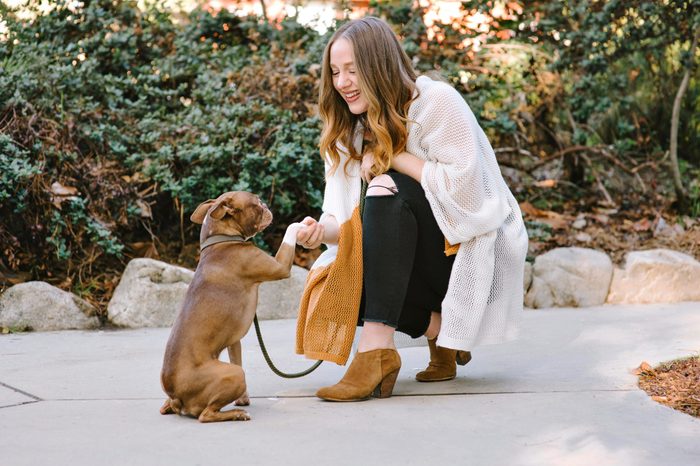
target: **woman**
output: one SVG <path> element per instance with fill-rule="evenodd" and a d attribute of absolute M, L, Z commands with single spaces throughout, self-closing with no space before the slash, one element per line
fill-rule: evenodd
<path fill-rule="evenodd" d="M 519 207 L 502 178 L 492 148 L 464 99 L 449 84 L 417 76 L 391 28 L 380 19 L 368 17 L 343 24 L 329 40 L 323 58 L 319 108 L 323 124 L 320 147 L 327 169 L 323 213 L 318 221 L 307 216 L 296 242 L 310 250 L 324 243 L 330 246 L 312 267 L 302 300 L 297 335 L 297 351 L 308 356 L 345 363 L 358 314 L 363 327 L 355 357 L 340 383 L 320 389 L 316 395 L 325 400 L 348 401 L 390 396 L 401 365 L 393 340 L 396 329 L 415 337 L 426 335 L 430 345 L 430 366 L 415 377 L 420 381 L 448 380 L 456 376 L 456 359 L 465 364 L 474 345 L 504 341 L 514 336 L 516 320 L 522 309 L 524 263 L 528 240 Z M 360 226 L 361 178 L 368 182 Z"/>

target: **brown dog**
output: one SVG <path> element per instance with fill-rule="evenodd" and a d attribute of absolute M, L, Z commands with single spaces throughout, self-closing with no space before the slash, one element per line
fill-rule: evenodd
<path fill-rule="evenodd" d="M 289 225 L 283 242 L 274 258 L 244 239 L 248 239 L 268 226 L 272 220 L 272 214 L 256 195 L 245 192 L 228 192 L 213 200 L 202 203 L 191 216 L 192 221 L 202 225 L 200 239 L 202 250 L 199 263 L 186 295 L 184 305 L 173 326 L 166 348 L 161 376 L 162 386 L 168 398 L 160 411 L 163 415 L 174 413 L 197 417 L 202 422 L 251 419 L 245 410 L 237 409 L 221 412 L 222 408 L 232 402 L 239 406 L 249 404 L 244 373 L 241 366 L 242 360 L 240 341 L 249 330 L 256 311 L 259 283 L 289 277 L 295 251 L 296 233 L 301 224 Z M 228 348 L 230 364 L 219 361 L 219 357 L 224 348 Z"/>

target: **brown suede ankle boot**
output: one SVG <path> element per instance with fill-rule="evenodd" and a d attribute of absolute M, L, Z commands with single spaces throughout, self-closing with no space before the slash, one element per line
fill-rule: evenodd
<path fill-rule="evenodd" d="M 379 398 L 386 398 L 390 396 L 401 366 L 401 362 L 398 352 L 393 349 L 379 349 L 356 354 L 349 368 L 340 382 L 332 386 L 319 389 L 316 395 L 320 398 L 330 401 L 358 401 L 365 400 L 372 396 Z"/>
<path fill-rule="evenodd" d="M 463 356 L 457 353 L 465 353 L 469 354 L 469 352 L 459 351 L 454 350 L 437 346 L 436 343 L 437 338 L 428 340 L 430 355 L 430 363 L 426 369 L 416 374 L 416 380 L 420 382 L 432 382 L 452 380 L 456 377 L 456 368 L 458 357 Z"/>
<path fill-rule="evenodd" d="M 456 353 L 456 363 L 459 365 L 463 366 L 470 362 L 472 358 L 471 353 L 470 351 L 457 350 Z"/>

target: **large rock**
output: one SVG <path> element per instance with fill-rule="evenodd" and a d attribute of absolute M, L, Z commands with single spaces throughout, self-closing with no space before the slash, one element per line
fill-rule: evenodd
<path fill-rule="evenodd" d="M 0 325 L 22 329 L 27 328 L 37 331 L 45 331 L 79 329 L 90 329 L 98 327 L 100 323 L 96 315 L 96 309 L 87 302 L 75 295 L 43 282 L 35 281 L 18 284 L 7 289 L 0 297 Z"/>
<path fill-rule="evenodd" d="M 624 268 L 614 270 L 613 277 L 607 302 L 612 303 L 649 303 L 691 301 L 700 301 L 700 263 L 691 256 L 680 252 L 664 249 L 654 249 L 645 251 L 635 251 L 627 254 Z"/>
<path fill-rule="evenodd" d="M 308 271 L 302 267 L 296 266 L 292 266 L 291 274 L 289 278 L 271 282 L 265 282 L 260 285 L 257 312 L 258 318 L 262 320 L 267 319 L 274 319 L 297 318 L 299 303 L 302 295 Z"/>
<path fill-rule="evenodd" d="M 138 258 L 129 262 L 108 306 L 108 316 L 111 322 L 120 326 L 133 328 L 146 327 L 166 327 L 172 325 L 183 303 L 187 289 L 194 275 L 193 271 L 185 268 L 146 258 Z"/>
<path fill-rule="evenodd" d="M 613 266 L 611 260 L 605 253 L 587 248 L 573 247 L 569 248 L 557 248 L 537 257 L 534 262 L 532 282 L 525 298 L 525 305 L 534 308 L 540 308 L 560 306 L 584 307 L 603 304 L 607 296 L 613 271 Z"/>

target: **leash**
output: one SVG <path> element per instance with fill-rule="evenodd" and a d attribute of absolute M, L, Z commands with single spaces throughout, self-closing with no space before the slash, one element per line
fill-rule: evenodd
<path fill-rule="evenodd" d="M 257 315 L 257 313 L 254 318 L 254 324 L 257 337 L 263 356 L 269 367 L 276 375 L 285 378 L 298 378 L 309 374 L 318 368 L 324 360 L 318 360 L 309 368 L 301 372 L 288 374 L 281 371 L 274 365 L 267 351 L 261 333 Z M 368 185 L 364 180 L 361 180 L 361 190 L 359 212 L 360 210 L 360 217 L 362 217 L 364 210 L 364 202 Z"/>
<path fill-rule="evenodd" d="M 306 370 L 298 373 L 284 373 L 277 368 L 272 361 L 268 353 L 262 337 L 258 320 L 257 313 L 254 317 L 255 330 L 260 347 L 265 360 L 272 371 L 277 375 L 284 378 L 298 378 L 307 375 L 320 366 L 323 361 L 319 359 L 316 363 Z M 200 252 L 212 245 L 224 242 L 236 242 L 240 243 L 248 241 L 240 235 L 222 235 L 213 235 L 200 244 Z"/>
<path fill-rule="evenodd" d="M 319 367 L 323 361 L 319 360 L 306 370 L 296 373 L 286 373 L 279 370 L 273 363 L 268 353 L 263 341 L 257 316 L 257 313 L 254 318 L 254 324 L 257 337 L 264 358 L 271 370 L 277 375 L 283 378 L 298 378 L 309 374 Z"/>

